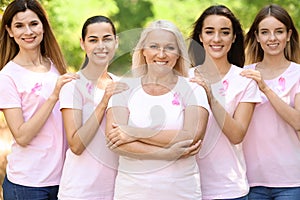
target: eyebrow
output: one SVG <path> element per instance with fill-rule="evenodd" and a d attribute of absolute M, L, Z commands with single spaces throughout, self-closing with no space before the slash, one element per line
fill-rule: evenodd
<path fill-rule="evenodd" d="M 103 38 L 114 37 L 114 35 L 110 34 L 106 34 L 108 35 L 104 35 Z M 88 36 L 88 38 L 99 38 L 97 36 L 91 35 L 92 36 Z"/>
<path fill-rule="evenodd" d="M 285 27 L 277 27 L 279 28 L 275 28 L 275 30 L 279 30 L 283 29 L 284 31 Z M 261 28 L 258 30 L 270 30 L 267 28 Z"/>
<path fill-rule="evenodd" d="M 13 23 L 15 24 L 24 24 L 24 22 L 20 20 L 21 21 L 17 21 Z M 28 23 L 31 23 L 40 22 L 38 21 L 40 20 L 33 20 Z"/>
<path fill-rule="evenodd" d="M 231 28 L 226 27 L 222 27 L 224 28 L 221 28 L 221 30 L 231 30 Z M 216 29 L 213 27 L 206 27 L 203 29 Z"/>

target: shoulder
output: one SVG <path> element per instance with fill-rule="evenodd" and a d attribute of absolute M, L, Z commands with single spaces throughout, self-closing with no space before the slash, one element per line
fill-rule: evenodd
<path fill-rule="evenodd" d="M 189 78 L 190 77 L 194 77 L 195 76 L 194 72 L 196 68 L 197 67 L 191 67 L 193 68 L 189 68 L 188 73 Z"/>
<path fill-rule="evenodd" d="M 247 68 L 245 68 L 246 66 L 243 68 L 238 67 L 234 65 L 232 65 L 232 73 L 230 77 L 230 79 L 234 80 L 236 86 L 237 85 L 243 86 L 245 85 L 249 85 L 251 83 L 255 83 L 255 81 L 253 79 L 245 77 L 239 74 Z M 251 69 L 255 68 L 255 65 L 257 64 L 254 64 L 250 66 L 249 65 L 246 67 L 250 67 L 247 69 Z"/>
<path fill-rule="evenodd" d="M 255 67 L 257 64 L 258 63 L 254 63 L 252 64 L 246 65 L 242 68 L 245 69 L 255 69 Z"/>
<path fill-rule="evenodd" d="M 291 68 L 291 69 L 296 71 L 300 71 L 300 64 L 293 62 L 292 61 L 289 68 Z"/>
<path fill-rule="evenodd" d="M 178 80 L 177 89 L 181 91 L 181 93 L 183 93 L 187 94 L 191 92 L 194 92 L 196 90 L 201 90 L 205 91 L 203 87 L 200 85 L 194 82 L 192 82 L 191 83 L 190 78 L 179 76 L 178 75 Z"/>
<path fill-rule="evenodd" d="M 19 71 L 20 71 L 20 66 L 15 63 L 11 61 L 7 63 L 0 72 L 2 74 L 13 74 Z"/>
<path fill-rule="evenodd" d="M 119 81 L 120 77 L 110 72 L 108 72 L 108 74 L 111 78 L 113 81 Z"/>
<path fill-rule="evenodd" d="M 128 77 L 123 77 L 118 79 L 119 82 L 123 82 L 127 84 L 129 88 L 135 88 L 140 86 L 141 84 L 141 79 L 140 77 L 136 78 Z"/>

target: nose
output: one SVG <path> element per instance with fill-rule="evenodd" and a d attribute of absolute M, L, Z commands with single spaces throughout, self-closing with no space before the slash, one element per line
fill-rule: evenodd
<path fill-rule="evenodd" d="M 106 47 L 103 41 L 99 40 L 98 45 L 97 44 L 98 48 L 104 49 Z"/>
<path fill-rule="evenodd" d="M 213 41 L 217 42 L 220 41 L 220 37 L 221 38 L 219 33 L 215 33 L 213 39 Z"/>
<path fill-rule="evenodd" d="M 162 58 L 165 57 L 166 53 L 165 54 L 165 49 L 162 47 L 161 46 L 158 50 L 158 57 Z"/>
<path fill-rule="evenodd" d="M 275 40 L 276 38 L 276 36 L 274 32 L 270 32 L 269 38 L 271 39 L 269 40 Z"/>
<path fill-rule="evenodd" d="M 26 28 L 25 33 L 27 34 L 31 34 L 33 32 L 30 26 L 25 26 L 25 30 Z"/>

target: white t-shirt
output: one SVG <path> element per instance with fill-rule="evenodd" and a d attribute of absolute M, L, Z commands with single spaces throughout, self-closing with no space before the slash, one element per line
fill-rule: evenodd
<path fill-rule="evenodd" d="M 210 115 L 208 124 L 202 147 L 198 155 L 198 161 L 201 177 L 201 186 L 203 199 L 228 199 L 241 197 L 246 195 L 249 191 L 249 187 L 246 176 L 246 168 L 242 148 L 242 143 L 235 145 L 231 143 L 222 131 L 212 113 Z M 260 102 L 259 89 L 255 81 L 241 76 L 240 73 L 243 69 L 236 66 L 232 65 L 227 74 L 218 82 L 211 85 L 213 95 L 232 117 L 237 107 L 240 102 Z M 194 77 L 194 67 L 190 71 L 190 75 Z"/>
<path fill-rule="evenodd" d="M 244 151 L 246 159 L 247 169 L 247 174 L 250 186 L 283 187 L 300 187 L 300 142 L 295 129 L 282 119 L 273 107 L 265 95 L 261 92 L 262 102 L 256 106 L 247 134 L 244 141 Z M 294 101 L 295 97 L 300 91 L 300 65 L 292 62 L 290 65 L 282 74 L 275 78 L 270 80 L 265 80 L 266 84 L 286 103 L 292 107 L 294 107 Z M 256 63 L 245 67 L 255 69 Z"/>
<path fill-rule="evenodd" d="M 69 149 L 67 150 L 66 157 L 61 180 L 58 197 L 62 200 L 112 200 L 113 196 L 115 178 L 118 161 L 118 156 L 111 151 L 106 146 L 105 133 L 106 117 L 104 116 L 96 134 L 81 155 L 76 155 Z M 101 100 L 104 94 L 104 91 L 94 86 L 90 81 L 86 79 L 79 70 L 80 79 L 75 80 L 64 85 L 60 93 L 61 109 L 66 108 L 77 109 L 82 111 L 82 123 L 84 124 L 94 111 L 96 107 Z M 109 73 L 113 80 L 117 80 L 117 77 Z"/>
<path fill-rule="evenodd" d="M 13 183 L 25 186 L 40 187 L 58 185 L 60 180 L 66 149 L 66 141 L 64 135 L 61 113 L 59 109 L 59 102 L 54 107 L 48 119 L 40 131 L 25 148 L 19 145 L 14 141 L 12 145 L 11 153 L 8 156 L 8 162 L 6 171 L 8 179 Z M 11 61 L 0 71 L 0 92 L 1 96 L 0 101 L 0 108 L 1 110 L 9 108 L 21 108 L 25 122 L 28 121 L 50 96 L 54 90 L 59 73 L 51 62 L 51 68 L 48 72 L 42 73 L 35 72 L 28 70 L 21 66 Z"/>
<path fill-rule="evenodd" d="M 175 161 L 159 160 L 141 160 L 120 155 L 118 173 L 116 180 L 115 193 L 115 199 L 130 200 L 150 199 L 171 200 L 169 199 L 184 200 L 201 199 L 201 195 L 199 175 L 197 164 L 194 156 L 184 159 L 180 159 Z M 128 83 L 130 89 L 120 94 L 114 95 L 110 101 L 110 106 L 122 106 L 128 108 L 130 113 L 128 125 L 136 127 L 158 129 L 156 130 L 167 129 L 181 129 L 183 125 L 184 115 L 184 111 L 187 106 L 200 106 L 208 109 L 208 104 L 206 94 L 203 88 L 183 77 L 179 77 L 176 86 L 169 92 L 165 94 L 157 96 L 150 95 L 143 90 L 140 78 L 121 80 Z"/>

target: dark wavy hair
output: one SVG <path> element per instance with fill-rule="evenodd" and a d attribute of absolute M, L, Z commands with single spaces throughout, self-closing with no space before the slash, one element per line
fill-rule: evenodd
<path fill-rule="evenodd" d="M 207 8 L 201 15 L 193 24 L 193 30 L 190 36 L 190 40 L 189 49 L 188 48 L 190 58 L 193 66 L 201 65 L 204 62 L 205 54 L 203 47 L 203 43 L 201 42 L 199 37 L 202 33 L 203 23 L 206 18 L 211 15 L 220 15 L 230 19 L 233 29 L 233 33 L 236 37 L 236 38 L 229 51 L 227 57 L 229 63 L 233 64 L 239 67 L 243 67 L 245 62 L 244 43 L 244 33 L 241 25 L 239 21 L 230 10 L 230 9 L 223 5 L 215 5 Z"/>

